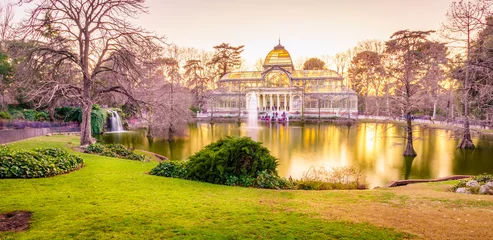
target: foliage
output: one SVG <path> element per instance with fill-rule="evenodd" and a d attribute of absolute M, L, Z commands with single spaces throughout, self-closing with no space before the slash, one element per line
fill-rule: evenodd
<path fill-rule="evenodd" d="M 293 183 L 284 178 L 282 178 L 268 171 L 264 170 L 264 171 L 259 172 L 257 178 L 255 179 L 255 183 L 257 187 L 261 188 L 276 189 L 290 189 L 294 188 L 294 187 Z"/>
<path fill-rule="evenodd" d="M 135 160 L 145 162 L 149 160 L 147 159 L 146 159 L 144 155 L 139 154 L 121 144 L 108 144 L 106 145 L 98 143 L 96 143 L 88 146 L 88 148 L 84 151 L 87 153 L 93 153 L 109 157 L 114 157 L 132 160 Z"/>
<path fill-rule="evenodd" d="M 130 102 L 127 102 L 121 106 L 121 110 L 123 114 L 127 119 L 131 117 L 136 117 L 138 114 L 140 110 L 138 105 L 134 104 Z"/>
<path fill-rule="evenodd" d="M 159 176 L 178 178 L 185 178 L 187 173 L 186 166 L 186 162 L 182 161 L 163 161 L 154 168 L 151 170 L 149 174 Z"/>
<path fill-rule="evenodd" d="M 323 70 L 327 69 L 325 65 L 327 64 L 319 58 L 311 58 L 304 62 L 303 66 L 303 70 Z"/>
<path fill-rule="evenodd" d="M 228 43 L 223 43 L 213 47 L 215 51 L 213 58 L 207 64 L 211 66 L 215 66 L 216 70 L 216 76 L 220 78 L 225 74 L 233 70 L 241 64 L 241 54 L 243 50 L 244 45 L 238 46 L 232 46 Z"/>
<path fill-rule="evenodd" d="M 59 120 L 62 120 L 66 122 L 71 122 L 75 121 L 80 122 L 82 118 L 82 113 L 80 108 L 72 107 L 68 106 L 65 106 L 61 107 L 55 108 L 55 118 Z"/>
<path fill-rule="evenodd" d="M 301 179 L 295 182 L 298 189 L 307 190 L 320 190 L 343 189 L 366 189 L 368 185 L 367 184 L 365 178 L 360 171 L 357 170 L 353 167 L 346 167 L 334 168 L 330 171 L 326 169 L 322 166 L 317 168 L 312 165 L 307 171 L 303 173 Z"/>
<path fill-rule="evenodd" d="M 209 145 L 189 158 L 187 166 L 187 178 L 193 180 L 201 181 L 219 184 L 226 184 L 228 177 L 233 176 L 241 177 L 240 176 L 256 178 L 261 171 L 268 171 L 277 176 L 276 168 L 278 164 L 277 159 L 271 155 L 268 149 L 264 147 L 258 142 L 252 140 L 248 137 L 227 137 Z"/>
<path fill-rule="evenodd" d="M 108 115 L 107 111 L 103 109 L 98 105 L 94 104 L 92 108 L 91 115 L 91 132 L 93 135 L 97 135 L 103 132 L 106 121 Z M 65 107 L 55 108 L 55 119 L 63 120 L 67 122 L 74 121 L 81 123 L 82 119 L 82 111 L 80 107 L 75 107 L 63 106 Z"/>
<path fill-rule="evenodd" d="M 190 112 L 191 110 L 194 114 L 197 113 L 201 110 L 199 107 L 195 106 L 190 106 L 189 110 L 190 108 Z"/>
<path fill-rule="evenodd" d="M 94 135 L 98 135 L 102 133 L 103 132 L 106 121 L 108 114 L 106 110 L 99 108 L 94 108 L 94 106 L 93 105 L 93 109 L 91 112 L 91 133 Z"/>
<path fill-rule="evenodd" d="M 85 152 L 91 153 L 95 153 L 99 154 L 103 152 L 106 148 L 105 145 L 104 145 L 100 143 L 96 143 L 89 145 L 86 150 Z"/>
<path fill-rule="evenodd" d="M 22 110 L 13 108 L 9 108 L 8 111 L 12 118 L 13 119 L 24 119 L 24 115 Z"/>
<path fill-rule="evenodd" d="M 10 112 L 6 112 L 0 111 L 0 119 L 12 119 L 12 116 L 8 113 Z"/>
<path fill-rule="evenodd" d="M 59 148 L 44 148 L 34 149 L 33 151 L 19 150 L 14 150 L 4 146 L 0 146 L 0 178 L 34 178 L 55 176 L 78 169 L 85 165 L 81 157 L 71 154 L 64 150 Z"/>
<path fill-rule="evenodd" d="M 37 112 L 36 112 L 35 116 L 35 120 L 38 121 L 44 121 L 49 120 L 49 114 L 43 111 L 39 111 Z"/>
<path fill-rule="evenodd" d="M 455 192 L 458 188 L 461 188 L 466 187 L 467 182 L 473 180 L 477 181 L 480 185 L 486 184 L 488 182 L 493 181 L 493 174 L 490 174 L 484 173 L 470 178 L 461 180 L 455 185 L 451 188 L 451 191 Z"/>
<path fill-rule="evenodd" d="M 23 111 L 24 119 L 31 121 L 35 121 L 36 119 L 36 112 L 37 114 L 36 110 L 32 109 L 24 109 Z"/>

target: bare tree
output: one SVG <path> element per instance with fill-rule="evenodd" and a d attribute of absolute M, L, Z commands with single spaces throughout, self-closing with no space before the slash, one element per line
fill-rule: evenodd
<path fill-rule="evenodd" d="M 258 58 L 255 63 L 254 66 L 254 70 L 259 71 L 263 71 L 264 68 L 263 67 L 264 62 L 263 58 Z"/>
<path fill-rule="evenodd" d="M 418 107 L 418 98 L 416 98 L 421 87 L 419 83 L 421 79 L 423 69 L 426 65 L 428 59 L 423 51 L 424 46 L 430 42 L 426 39 L 432 31 L 415 31 L 403 30 L 395 33 L 391 36 L 391 40 L 387 41 L 385 53 L 389 55 L 393 55 L 395 63 L 388 72 L 397 80 L 396 91 L 396 97 L 401 106 L 406 121 L 407 141 L 403 156 L 417 156 L 413 146 L 412 117 L 412 111 Z"/>
<path fill-rule="evenodd" d="M 12 22 L 14 17 L 14 13 L 12 8 L 12 4 L 9 3 L 4 5 L 0 5 L 0 33 L 1 49 L 2 51 L 6 51 L 6 41 L 11 40 L 13 39 L 14 35 L 13 23 Z"/>
<path fill-rule="evenodd" d="M 470 62 L 471 44 L 473 36 L 476 32 L 484 27 L 485 19 L 490 13 L 490 2 L 485 0 L 467 1 L 460 1 L 452 3 L 447 13 L 448 21 L 444 28 L 446 36 L 450 39 L 465 43 L 466 47 L 465 70 L 464 82 L 462 87 L 463 95 L 462 99 L 464 107 L 464 131 L 462 139 L 457 148 L 467 148 L 471 149 L 475 148 L 474 144 L 471 139 L 469 114 L 470 114 L 469 106 L 471 85 L 470 84 L 470 70 L 471 72 Z"/>
<path fill-rule="evenodd" d="M 108 0 L 104 1 L 96 0 L 77 1 L 69 0 L 21 0 L 20 3 L 33 3 L 34 7 L 31 11 L 30 16 L 22 25 L 23 30 L 26 38 L 37 43 L 36 51 L 31 52 L 29 60 L 36 69 L 44 65 L 48 71 L 58 71 L 61 66 L 67 64 L 77 70 L 76 80 L 68 84 L 61 84 L 55 79 L 41 79 L 37 93 L 52 97 L 56 91 L 61 91 L 68 97 L 77 99 L 82 106 L 81 145 L 91 144 L 91 113 L 92 105 L 104 94 L 114 92 L 127 95 L 129 98 L 133 98 L 128 90 L 123 86 L 136 86 L 136 84 L 125 84 L 131 82 L 138 83 L 142 76 L 141 67 L 148 59 L 152 59 L 161 52 L 163 39 L 139 27 L 135 27 L 126 19 L 135 17 L 147 11 L 143 0 Z M 109 82 L 102 79 L 111 77 L 113 81 Z"/>
<path fill-rule="evenodd" d="M 344 52 L 338 53 L 332 58 L 332 62 L 335 67 L 335 71 L 342 75 L 342 76 L 348 80 L 347 84 L 349 87 L 349 79 L 347 79 L 347 69 L 348 69 L 351 62 L 351 60 L 353 56 L 353 51 L 349 49 L 350 50 L 348 50 Z"/>

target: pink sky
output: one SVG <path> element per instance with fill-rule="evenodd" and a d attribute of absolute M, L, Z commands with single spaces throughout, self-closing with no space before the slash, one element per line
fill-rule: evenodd
<path fill-rule="evenodd" d="M 441 24 L 446 20 L 445 14 L 453 0 L 147 0 L 146 3 L 149 7 L 149 14 L 141 16 L 133 22 L 167 37 L 169 42 L 182 46 L 210 50 L 215 45 L 225 42 L 235 45 L 245 45 L 243 56 L 251 66 L 259 57 L 264 58 L 267 54 L 277 43 L 279 35 L 283 44 L 295 60 L 300 57 L 315 57 L 327 54 L 332 55 L 354 47 L 360 41 L 370 39 L 387 40 L 393 32 L 404 29 L 417 30 L 438 30 Z"/>

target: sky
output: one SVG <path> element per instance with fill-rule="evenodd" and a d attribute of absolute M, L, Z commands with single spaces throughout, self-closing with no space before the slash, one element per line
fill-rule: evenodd
<path fill-rule="evenodd" d="M 267 54 L 278 42 L 278 38 L 292 56 L 293 61 L 301 57 L 318 57 L 322 55 L 334 55 L 356 46 L 358 42 L 369 39 L 386 40 L 396 31 L 407 29 L 412 30 L 438 30 L 446 20 L 445 14 L 453 0 L 147 0 L 148 12 L 132 22 L 156 33 L 167 37 L 167 41 L 183 47 L 192 47 L 212 51 L 214 46 L 226 42 L 234 46 L 245 45 L 242 56 L 251 67 L 258 58 L 264 58 Z"/>

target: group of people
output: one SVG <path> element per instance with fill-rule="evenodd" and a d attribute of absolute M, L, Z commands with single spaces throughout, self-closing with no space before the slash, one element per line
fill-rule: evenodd
<path fill-rule="evenodd" d="M 259 118 L 261 121 L 278 122 L 284 122 L 288 121 L 288 118 L 286 113 L 284 110 L 283 112 L 279 114 L 279 112 L 275 111 L 277 112 L 269 112 L 264 115 L 260 115 Z"/>

